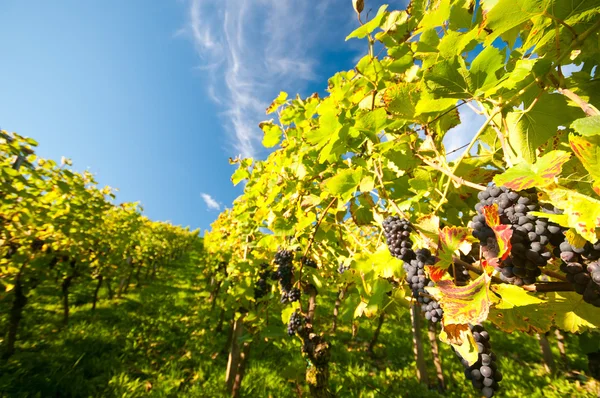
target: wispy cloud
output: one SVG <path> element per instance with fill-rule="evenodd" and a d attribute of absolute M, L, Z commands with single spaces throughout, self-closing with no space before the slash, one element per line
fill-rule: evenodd
<path fill-rule="evenodd" d="M 205 202 L 209 210 L 220 210 L 221 207 L 219 203 L 210 195 L 205 193 L 201 193 L 202 198 Z"/>
<path fill-rule="evenodd" d="M 223 107 L 226 128 L 233 138 L 233 150 L 246 157 L 255 157 L 260 155 L 262 133 L 256 125 L 266 117 L 265 109 L 281 90 L 294 94 L 303 90 L 309 82 L 321 79 L 318 73 L 319 58 L 335 38 L 337 46 L 343 46 L 343 38 L 351 24 L 351 17 L 354 12 L 349 1 L 337 0 L 321 0 L 317 2 L 301 0 L 257 0 L 253 1 L 239 0 L 189 0 L 188 30 L 200 59 L 199 68 L 205 72 L 208 86 L 207 93 L 214 102 Z"/>

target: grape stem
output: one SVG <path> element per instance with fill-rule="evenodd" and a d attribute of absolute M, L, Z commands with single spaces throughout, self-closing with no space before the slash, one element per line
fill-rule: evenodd
<path fill-rule="evenodd" d="M 548 270 L 542 269 L 542 272 L 543 274 L 559 280 L 565 282 L 567 281 L 566 277 L 560 273 Z"/>
<path fill-rule="evenodd" d="M 528 291 L 535 292 L 553 292 L 570 291 L 574 291 L 572 284 L 568 282 L 540 282 L 533 285 L 526 285 L 522 286 L 523 289 Z"/>
<path fill-rule="evenodd" d="M 327 214 L 332 205 L 338 200 L 335 197 L 328 205 L 324 210 L 316 224 L 312 235 L 308 243 L 303 256 L 305 259 L 313 244 L 316 236 L 316 235 L 322 222 Z M 305 262 L 301 262 L 299 270 L 298 282 L 301 283 L 302 275 L 302 271 L 304 263 Z"/>

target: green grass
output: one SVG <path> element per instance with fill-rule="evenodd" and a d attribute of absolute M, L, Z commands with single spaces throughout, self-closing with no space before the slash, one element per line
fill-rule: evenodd
<path fill-rule="evenodd" d="M 108 300 L 103 296 L 95 312 L 91 311 L 92 283 L 85 290 L 75 284 L 71 300 L 73 304 L 69 326 L 63 327 L 59 291 L 53 284 L 42 285 L 30 299 L 22 322 L 16 354 L 7 362 L 0 363 L 0 397 L 224 397 L 224 379 L 226 364 L 227 321 L 222 332 L 217 332 L 219 309 L 212 314 L 193 253 L 161 273 L 156 281 L 140 288 L 132 287 L 122 299 Z M 365 350 L 377 320 L 362 319 L 357 337 L 353 340 L 349 321 L 341 322 L 337 334 L 326 336 L 332 346 L 331 371 L 331 390 L 341 397 L 476 397 L 474 390 L 465 382 L 461 364 L 447 346 L 440 344 L 447 390 L 444 396 L 416 381 L 409 316 L 405 315 L 386 319 L 373 359 Z M 534 338 L 518 333 L 507 335 L 492 329 L 492 345 L 499 358 L 504 378 L 499 396 L 516 397 L 546 397 L 597 396 L 598 383 L 585 377 L 586 358 L 578 351 L 577 336 L 567 336 L 567 349 L 573 373 L 567 378 L 564 371 L 555 376 L 547 375 L 542 366 L 538 343 Z M 284 335 L 284 328 L 276 314 L 271 314 L 271 337 L 254 340 L 241 396 L 254 397 L 297 397 L 299 392 L 309 395 L 303 381 L 306 363 L 301 353 L 299 340 Z M 0 321 L 5 325 L 9 299 L 0 302 Z M 318 318 L 322 319 L 333 310 L 324 304 L 318 308 Z M 429 373 L 434 385 L 434 367 L 429 363 Z"/>

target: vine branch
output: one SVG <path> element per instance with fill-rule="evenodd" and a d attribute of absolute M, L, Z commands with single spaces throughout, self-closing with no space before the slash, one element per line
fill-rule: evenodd
<path fill-rule="evenodd" d="M 475 183 L 469 181 L 457 176 L 447 169 L 432 162 L 426 158 L 421 155 L 417 153 L 416 156 L 421 159 L 424 163 L 433 168 L 441 172 L 449 177 L 456 182 L 461 185 L 465 185 L 472 188 L 483 191 L 487 188 L 485 186 Z"/>

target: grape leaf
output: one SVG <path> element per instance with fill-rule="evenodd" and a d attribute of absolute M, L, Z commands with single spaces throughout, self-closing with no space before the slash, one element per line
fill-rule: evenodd
<path fill-rule="evenodd" d="M 497 84 L 498 80 L 496 73 L 499 69 L 503 67 L 505 58 L 500 49 L 493 46 L 489 46 L 480 52 L 472 62 L 469 71 L 471 77 L 470 82 L 472 91 L 485 90 L 488 88 Z"/>
<path fill-rule="evenodd" d="M 461 98 L 470 97 L 469 90 L 470 85 L 469 74 L 464 63 L 464 60 L 460 57 L 455 57 L 451 59 L 446 59 L 438 62 L 426 72 L 426 83 L 428 87 L 436 97 Z"/>
<path fill-rule="evenodd" d="M 402 118 L 412 120 L 415 116 L 416 106 L 419 99 L 419 93 L 418 84 L 403 82 L 387 88 L 384 94 L 383 99 L 389 112 L 393 113 Z"/>
<path fill-rule="evenodd" d="M 495 39 L 515 28 L 519 27 L 535 16 L 540 14 L 543 10 L 542 5 L 546 2 L 531 0 L 500 0 L 484 14 L 484 18 L 481 29 L 486 28 L 493 30 L 484 41 L 486 46 L 490 45 Z M 490 3 L 488 0 L 486 3 Z"/>
<path fill-rule="evenodd" d="M 569 142 L 573 151 L 582 163 L 585 168 L 590 174 L 594 181 L 593 185 L 593 189 L 596 194 L 600 195 L 600 135 L 596 135 L 587 137 L 582 137 L 571 134 L 569 136 Z"/>
<path fill-rule="evenodd" d="M 471 233 L 469 228 L 461 227 L 451 227 L 445 226 L 439 233 L 439 243 L 437 255 L 438 259 L 434 267 L 428 267 L 430 278 L 435 282 L 439 281 L 446 271 L 453 263 L 453 256 L 462 252 L 466 254 L 471 250 L 472 244 L 475 240 Z"/>
<path fill-rule="evenodd" d="M 527 112 L 521 111 L 510 112 L 506 118 L 508 129 L 507 141 L 514 152 L 515 164 L 524 160 L 532 164 L 535 162 L 537 149 L 544 144 L 555 135 L 559 126 L 565 126 L 569 125 L 574 116 L 580 112 L 568 106 L 564 96 L 557 94 L 542 94 L 531 110 Z M 530 105 L 525 104 L 526 107 Z"/>
<path fill-rule="evenodd" d="M 439 302 L 444 312 L 444 324 L 477 324 L 486 320 L 488 315 L 490 302 L 489 295 L 489 286 L 491 278 L 485 272 L 476 279 L 465 286 L 456 286 L 452 280 L 440 280 L 435 287 L 426 287 L 427 292 L 434 296 Z"/>
<path fill-rule="evenodd" d="M 431 2 L 431 5 L 427 12 L 421 20 L 419 24 L 419 31 L 437 27 L 443 25 L 446 20 L 450 17 L 450 0 L 439 0 L 435 2 Z"/>
<path fill-rule="evenodd" d="M 281 128 L 277 125 L 273 124 L 272 120 L 268 121 L 262 122 L 258 126 L 263 130 L 264 134 L 263 140 L 262 142 L 265 147 L 269 148 L 274 146 L 278 144 L 281 138 L 282 133 Z"/>
<path fill-rule="evenodd" d="M 571 125 L 571 128 L 581 135 L 585 136 L 589 136 L 600 135 L 600 116 L 593 116 L 591 117 L 587 117 L 575 120 Z"/>
<path fill-rule="evenodd" d="M 497 185 L 506 187 L 516 191 L 519 191 L 535 187 L 543 187 L 553 183 L 561 172 L 563 164 L 567 162 L 570 158 L 569 152 L 557 150 L 558 151 L 552 151 L 537 160 L 536 164 L 531 164 L 526 161 L 520 163 L 510 168 L 502 174 L 495 176 L 493 180 Z"/>
<path fill-rule="evenodd" d="M 478 360 L 478 351 L 476 343 L 469 327 L 469 325 L 463 324 L 458 325 L 456 324 L 451 324 L 447 325 L 443 322 L 442 330 L 439 336 L 441 341 L 451 345 L 460 355 L 464 359 L 471 365 Z"/>
<path fill-rule="evenodd" d="M 550 202 L 556 207 L 563 210 L 566 217 L 558 218 L 548 218 L 568 228 L 573 228 L 582 236 L 587 240 L 593 243 L 597 242 L 598 238 L 596 229 L 600 227 L 600 201 L 580 193 L 563 188 L 555 188 L 546 192 Z"/>
<path fill-rule="evenodd" d="M 358 38 L 360 39 L 365 37 L 376 29 L 381 26 L 386 15 L 386 10 L 389 5 L 382 5 L 379 9 L 375 17 L 355 30 L 346 37 L 346 41 L 352 38 Z"/>
<path fill-rule="evenodd" d="M 495 303 L 491 309 L 488 319 L 504 331 L 508 332 L 521 331 L 529 333 L 544 333 L 550 329 L 552 325 L 552 313 L 545 304 L 545 301 L 517 286 L 505 284 L 491 285 L 491 290 L 498 294 L 501 298 L 499 299 L 493 295 Z"/>
<path fill-rule="evenodd" d="M 571 333 L 577 333 L 589 328 L 596 328 L 600 327 L 600 308 L 595 307 L 590 304 L 584 302 L 582 296 L 574 292 L 555 292 L 547 294 L 549 299 L 547 305 L 554 313 L 554 322 L 558 328 Z"/>
<path fill-rule="evenodd" d="M 328 179 L 323 182 L 325 189 L 332 194 L 341 198 L 345 202 L 352 196 L 357 189 L 360 183 L 362 175 L 362 168 L 355 169 L 346 169 L 340 172 L 336 175 Z"/>
<path fill-rule="evenodd" d="M 267 115 L 268 114 L 272 113 L 287 100 L 288 94 L 282 91 L 278 96 L 277 98 L 273 100 L 273 101 L 266 110 Z"/>

